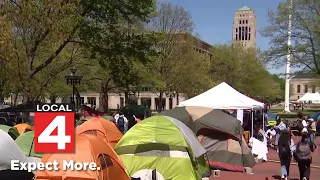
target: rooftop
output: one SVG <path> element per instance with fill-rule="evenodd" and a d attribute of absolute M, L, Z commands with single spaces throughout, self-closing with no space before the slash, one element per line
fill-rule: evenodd
<path fill-rule="evenodd" d="M 313 72 L 298 72 L 296 73 L 295 73 L 293 78 L 291 79 L 316 79 L 320 77 L 319 74 L 317 74 Z"/>
<path fill-rule="evenodd" d="M 246 6 L 241 7 L 243 8 L 238 9 L 238 11 L 248 11 L 252 10 L 252 9 Z"/>

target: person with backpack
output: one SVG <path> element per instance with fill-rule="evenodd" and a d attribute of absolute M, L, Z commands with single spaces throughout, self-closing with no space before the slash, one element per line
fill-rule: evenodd
<path fill-rule="evenodd" d="M 290 133 L 288 129 L 284 129 L 286 130 L 282 130 L 279 138 L 277 152 L 278 152 L 281 166 L 281 179 L 283 180 L 287 180 L 289 175 L 290 164 L 293 153 L 295 150 L 295 145 Z"/>
<path fill-rule="evenodd" d="M 115 119 L 116 121 L 116 126 L 118 127 L 119 131 L 123 133 L 123 134 L 127 131 L 128 127 L 128 119 L 124 116 L 122 112 L 119 112 L 119 116 Z"/>
<path fill-rule="evenodd" d="M 304 128 L 301 133 L 301 138 L 300 142 L 298 142 L 296 150 L 294 154 L 294 158 L 297 163 L 298 163 L 298 167 L 300 172 L 300 179 L 303 180 L 309 180 L 310 174 L 310 167 L 312 160 L 312 153 L 314 150 L 314 148 L 313 143 L 311 143 L 308 136 L 308 132 L 307 128 Z"/>
<path fill-rule="evenodd" d="M 308 130 L 310 131 L 309 134 L 310 140 L 313 145 L 314 145 L 314 149 L 318 148 L 317 147 L 316 142 L 315 144 L 316 132 L 316 123 L 312 117 L 309 117 L 308 120 L 308 125 L 309 123 Z"/>

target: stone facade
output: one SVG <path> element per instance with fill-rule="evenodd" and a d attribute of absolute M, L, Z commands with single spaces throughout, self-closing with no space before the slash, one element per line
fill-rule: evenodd
<path fill-rule="evenodd" d="M 319 92 L 320 88 L 320 77 L 317 76 L 313 74 L 300 74 L 302 75 L 297 75 L 290 80 L 290 88 L 292 88 L 290 91 L 290 101 L 295 101 L 302 97 L 304 94 L 308 92 L 311 93 Z"/>
<path fill-rule="evenodd" d="M 159 108 L 159 93 L 147 92 L 141 92 L 136 94 L 137 100 L 137 104 L 139 105 L 143 105 L 147 106 L 152 110 L 158 110 Z M 97 108 L 101 107 L 100 106 L 100 94 L 98 93 L 80 93 L 80 98 L 78 98 L 77 103 L 78 104 L 85 104 L 87 105 L 94 106 Z M 179 94 L 179 98 L 176 94 L 172 93 L 167 95 L 164 94 L 163 98 L 162 109 L 166 110 L 171 109 L 176 107 L 179 103 L 180 102 L 185 100 L 185 98 L 183 94 Z M 109 93 L 108 97 L 108 101 L 109 109 L 118 109 L 119 107 L 123 107 L 125 104 L 125 98 L 124 93 Z M 68 98 L 58 98 L 55 103 L 70 103 L 70 98 L 66 97 Z M 9 97 L 4 99 L 4 103 L 11 104 L 12 101 L 13 103 L 13 97 Z M 17 98 L 17 104 L 21 104 L 22 102 L 22 97 L 18 97 L 20 98 Z M 51 103 L 50 99 L 46 99 L 42 101 L 46 103 Z"/>
<path fill-rule="evenodd" d="M 256 16 L 254 10 L 250 9 L 246 5 L 235 12 L 233 27 L 232 37 L 232 41 L 233 43 L 237 43 L 247 48 L 256 48 Z"/>

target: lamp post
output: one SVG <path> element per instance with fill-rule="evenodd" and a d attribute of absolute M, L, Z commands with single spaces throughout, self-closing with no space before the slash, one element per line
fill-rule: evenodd
<path fill-rule="evenodd" d="M 79 74 L 76 74 L 77 70 L 77 68 L 73 67 L 71 69 L 70 67 L 71 74 L 66 76 L 65 75 L 66 82 L 67 80 L 67 85 L 71 84 L 72 86 L 73 91 L 72 94 L 72 102 L 75 107 L 74 107 L 76 110 L 75 106 L 76 108 L 75 95 L 75 85 L 80 84 L 81 82 L 81 78 L 82 80 L 83 76 Z"/>

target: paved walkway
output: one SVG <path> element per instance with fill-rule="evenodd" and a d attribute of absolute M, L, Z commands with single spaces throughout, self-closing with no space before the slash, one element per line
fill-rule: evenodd
<path fill-rule="evenodd" d="M 280 160 L 279 159 L 278 156 L 275 150 L 270 150 L 268 154 L 269 161 L 270 160 L 275 162 L 270 162 L 258 164 L 254 166 L 253 171 L 252 169 L 253 174 L 249 175 L 245 174 L 246 173 L 233 172 L 221 171 L 220 176 L 221 177 L 211 177 L 210 180 L 220 179 L 227 180 L 275 180 L 280 179 L 280 164 L 276 162 Z M 313 180 L 319 179 L 320 175 L 320 138 L 319 136 L 316 140 L 316 144 L 317 144 L 319 148 L 314 151 L 313 156 L 313 162 L 312 164 L 313 168 L 311 168 L 311 175 L 310 179 Z M 299 171 L 298 167 L 294 163 L 294 161 L 292 161 L 293 164 L 291 165 L 289 178 L 291 178 L 291 180 L 299 180 Z M 299 137 L 294 137 L 294 141 L 297 142 L 301 138 Z"/>

